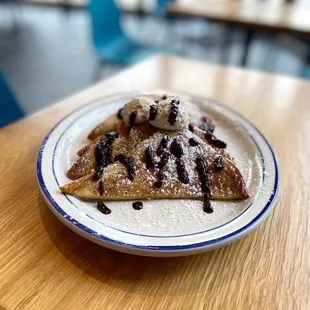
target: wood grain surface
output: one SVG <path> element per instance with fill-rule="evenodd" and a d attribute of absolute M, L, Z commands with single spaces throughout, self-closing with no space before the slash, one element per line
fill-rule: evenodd
<path fill-rule="evenodd" d="M 283 32 L 310 37 L 310 6 L 303 3 L 306 1 L 297 1 L 285 4 L 266 1 L 231 0 L 227 1 L 211 0 L 209 1 L 201 0 L 199 1 L 177 1 L 169 5 L 167 9 L 168 13 L 178 15 L 193 17 L 201 17 L 213 21 L 265 31 L 272 32 Z"/>
<path fill-rule="evenodd" d="M 0 294 L 0 309 L 13 309 L 310 309 L 310 171 L 308 163 L 310 156 L 310 83 L 302 80 L 221 66 L 211 65 L 165 56 L 156 56 L 116 76 L 12 125 L 0 130 Z M 274 210 L 268 218 L 258 229 L 234 244 L 200 255 L 178 258 L 153 258 L 137 257 L 115 252 L 96 245 L 69 230 L 49 211 L 38 190 L 35 167 L 38 150 L 43 138 L 57 121 L 74 109 L 96 98 L 121 91 L 134 90 L 147 90 L 153 88 L 165 88 L 172 91 L 185 91 L 212 97 L 234 108 L 254 123 L 268 138 L 278 154 L 282 174 L 279 200 Z"/>

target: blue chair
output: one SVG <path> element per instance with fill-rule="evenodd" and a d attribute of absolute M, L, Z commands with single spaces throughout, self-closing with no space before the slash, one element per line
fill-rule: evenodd
<path fill-rule="evenodd" d="M 153 48 L 140 45 L 133 42 L 126 37 L 120 25 L 121 13 L 117 6 L 115 4 L 113 0 L 91 0 L 89 7 L 91 18 L 93 42 L 97 52 L 102 59 L 106 61 L 123 65 L 129 65 L 137 62 L 140 60 L 149 56 L 156 52 Z"/>
<path fill-rule="evenodd" d="M 3 76 L 0 71 L 0 127 L 2 127 L 24 116 L 24 112 L 19 108 L 18 104 L 11 91 Z"/>
<path fill-rule="evenodd" d="M 176 53 L 173 49 L 159 48 L 144 45 L 136 43 L 129 39 L 124 33 L 121 27 L 121 13 L 119 9 L 115 4 L 113 0 L 90 0 L 89 10 L 91 18 L 93 43 L 96 51 L 102 60 L 122 65 L 131 65 L 155 53 L 161 52 L 172 53 Z"/>
<path fill-rule="evenodd" d="M 157 0 L 156 9 L 155 8 L 155 13 L 157 16 L 166 17 L 167 15 L 166 8 L 169 3 L 174 2 L 174 0 Z"/>

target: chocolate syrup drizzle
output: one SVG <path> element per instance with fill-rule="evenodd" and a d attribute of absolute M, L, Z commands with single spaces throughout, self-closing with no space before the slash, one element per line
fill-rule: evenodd
<path fill-rule="evenodd" d="M 218 139 L 208 130 L 207 130 L 204 135 L 207 141 L 212 145 L 219 148 L 226 148 L 227 146 L 228 145 L 224 142 Z"/>
<path fill-rule="evenodd" d="M 103 173 L 105 167 L 109 165 L 111 163 L 112 151 L 112 145 L 116 137 L 116 135 L 107 135 L 106 138 L 100 140 L 100 141 L 96 147 L 95 150 L 96 168 L 93 176 L 93 180 L 99 180 L 101 177 Z"/>
<path fill-rule="evenodd" d="M 189 141 L 189 145 L 193 147 L 194 147 L 199 145 L 199 142 L 194 138 L 190 138 Z"/>
<path fill-rule="evenodd" d="M 202 123 L 200 124 L 199 128 L 203 130 L 204 131 L 211 131 L 209 132 L 213 133 L 215 128 L 215 124 L 213 122 L 211 118 L 207 117 L 202 117 L 201 120 Z"/>
<path fill-rule="evenodd" d="M 127 166 L 128 176 L 129 180 L 133 181 L 135 175 L 134 160 L 132 157 L 128 157 L 127 160 Z"/>
<path fill-rule="evenodd" d="M 213 211 L 214 211 L 212 206 L 210 202 L 210 194 L 204 194 L 203 210 L 204 212 L 209 213 L 213 213 Z"/>
<path fill-rule="evenodd" d="M 204 200 L 203 209 L 206 213 L 212 213 L 213 211 L 210 201 L 210 198 L 211 192 L 208 180 L 207 171 L 206 165 L 203 159 L 204 158 L 198 157 L 196 159 L 196 168 L 198 173 L 199 179 L 201 183 L 201 188 L 203 192 L 204 196 Z"/>
<path fill-rule="evenodd" d="M 126 156 L 122 154 L 119 154 L 115 156 L 114 159 L 115 162 L 118 161 L 124 165 L 127 165 L 127 158 Z"/>
<path fill-rule="evenodd" d="M 100 180 L 98 186 L 98 192 L 100 196 L 101 194 L 101 197 L 104 193 L 104 184 L 102 180 Z"/>
<path fill-rule="evenodd" d="M 214 163 L 214 170 L 217 171 L 221 171 L 223 168 L 223 164 L 222 155 L 221 157 L 220 155 L 216 157 Z"/>
<path fill-rule="evenodd" d="M 163 181 L 164 177 L 164 174 L 162 170 L 160 170 L 159 172 L 158 170 L 157 176 L 158 180 L 159 180 Z"/>
<path fill-rule="evenodd" d="M 128 159 L 125 155 L 121 154 L 119 154 L 114 157 L 114 161 L 118 161 L 123 164 L 126 168 L 128 173 L 128 179 L 132 181 L 133 181 L 135 174 L 134 160 L 132 157 L 128 157 Z"/>
<path fill-rule="evenodd" d="M 163 171 L 161 169 L 160 172 L 159 170 L 157 174 L 156 177 L 157 175 L 157 180 L 154 184 L 154 187 L 161 188 L 163 183 L 164 175 Z"/>
<path fill-rule="evenodd" d="M 112 145 L 114 141 L 120 135 L 116 132 L 111 132 L 106 134 L 105 138 L 100 140 L 99 144 L 95 147 L 96 167 L 92 180 L 99 180 L 104 172 L 104 168 L 110 164 L 112 160 Z M 196 168 L 204 197 L 203 210 L 207 213 L 212 213 L 213 209 L 210 202 L 211 191 L 208 179 L 206 164 L 202 157 L 196 157 Z M 175 137 L 170 146 L 170 151 L 176 158 L 175 162 L 179 181 L 184 184 L 189 184 L 189 177 L 184 163 L 181 158 L 184 152 L 182 144 Z M 163 169 L 168 162 L 170 154 L 166 150 L 170 141 L 169 136 L 165 135 L 162 139 L 156 151 L 157 155 L 161 156 L 157 166 L 159 170 L 156 175 L 157 180 L 153 185 L 158 188 L 162 187 L 164 178 L 164 174 Z M 219 148 L 226 148 L 226 143 L 218 139 L 213 135 L 214 127 L 213 122 L 204 117 L 199 128 L 205 132 L 204 136 L 210 144 Z M 129 180 L 133 181 L 135 174 L 134 159 L 131 157 L 127 157 L 123 154 L 118 154 L 113 161 L 118 161 L 126 167 Z M 178 113 L 180 101 L 174 98 L 171 102 L 171 108 L 168 121 L 171 125 L 175 124 Z M 145 149 L 146 169 L 155 169 L 154 149 L 150 146 Z M 217 156 L 214 161 L 214 170 L 219 171 L 223 169 L 223 161 L 222 156 Z M 104 214 L 110 214 L 111 210 L 102 202 L 97 202 L 97 209 Z M 149 120 L 155 120 L 157 115 L 158 107 L 156 104 L 150 106 Z M 129 126 L 133 126 L 137 116 L 137 111 L 133 111 L 129 117 Z M 102 178 L 98 184 L 98 194 L 104 195 L 104 184 Z M 143 203 L 139 201 L 132 203 L 134 209 L 139 210 L 143 208 Z M 198 146 L 199 142 L 194 138 L 189 138 L 189 145 L 193 147 Z M 119 119 L 123 119 L 122 112 L 123 109 L 119 109 L 117 116 Z M 192 133 L 194 130 L 194 126 L 190 123 L 188 128 Z M 163 100 L 167 99 L 167 96 L 162 96 Z M 155 103 L 159 103 L 158 99 Z"/>
<path fill-rule="evenodd" d="M 182 160 L 180 159 L 182 158 L 177 158 L 176 161 L 177 168 L 178 178 L 181 183 L 188 184 L 189 182 L 189 180 L 188 173 Z"/>
<path fill-rule="evenodd" d="M 204 135 L 205 139 L 212 145 L 219 148 L 226 148 L 227 146 L 228 145 L 224 142 L 216 138 L 213 134 L 213 133 L 215 126 L 213 125 L 214 126 L 210 129 L 207 124 L 208 123 L 204 123 L 199 126 L 200 130 L 201 129 L 205 132 Z M 191 124 L 189 124 L 188 129 L 189 131 L 194 132 L 194 126 Z"/>
<path fill-rule="evenodd" d="M 157 174 L 157 180 L 154 184 L 155 187 L 160 188 L 162 186 L 164 177 L 163 169 L 166 165 L 168 163 L 169 157 L 169 153 L 165 151 L 164 151 L 161 157 L 159 163 L 158 161 L 157 167 L 160 169 Z"/>
<path fill-rule="evenodd" d="M 159 162 L 158 162 L 157 166 L 159 169 L 163 169 L 168 162 L 169 158 L 169 153 L 165 151 L 162 154 L 162 155 Z"/>

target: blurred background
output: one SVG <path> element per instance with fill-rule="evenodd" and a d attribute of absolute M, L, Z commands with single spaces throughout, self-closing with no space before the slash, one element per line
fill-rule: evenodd
<path fill-rule="evenodd" d="M 12 0 L 0 0 L 0 128 L 20 118 L 81 90 L 98 81 L 109 77 L 121 70 L 156 53 L 166 53 L 195 60 L 242 67 L 279 74 L 283 74 L 310 80 L 310 0 L 170 0 Z"/>

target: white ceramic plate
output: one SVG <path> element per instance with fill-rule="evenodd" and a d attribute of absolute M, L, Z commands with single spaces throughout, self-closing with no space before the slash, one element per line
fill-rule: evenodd
<path fill-rule="evenodd" d="M 86 105 L 76 110 L 64 118 L 52 129 L 43 142 L 39 152 L 37 163 L 37 180 L 46 202 L 55 215 L 67 226 L 84 237 L 103 246 L 126 253 L 149 256 L 178 256 L 198 253 L 225 245 L 245 235 L 258 225 L 268 214 L 271 210 L 277 197 L 279 185 L 279 169 L 274 151 L 263 135 L 248 121 L 236 112 L 212 100 L 186 94 L 187 98 L 198 105 L 216 120 L 217 126 L 215 130 L 215 135 L 228 143 L 227 149 L 234 158 L 242 173 L 250 193 L 250 198 L 240 201 L 211 201 L 215 211 L 211 214 L 203 213 L 201 200 L 145 200 L 143 209 L 138 211 L 132 208 L 132 202 L 107 202 L 108 207 L 113 211 L 108 215 L 104 215 L 97 210 L 95 203 L 85 202 L 71 196 L 63 195 L 58 188 L 69 181 L 66 176 L 66 172 L 77 158 L 76 152 L 87 143 L 87 135 L 93 127 L 115 112 L 138 93 L 133 92 L 107 97 Z"/>

